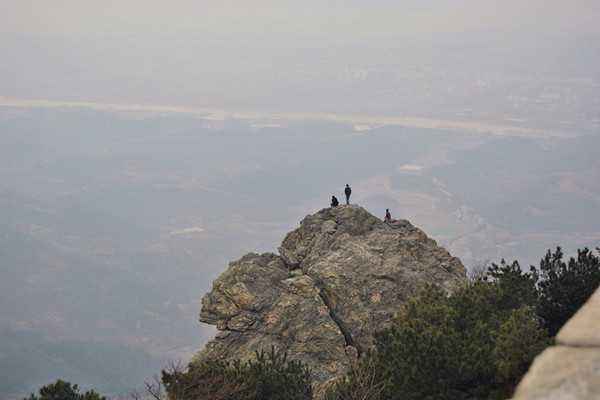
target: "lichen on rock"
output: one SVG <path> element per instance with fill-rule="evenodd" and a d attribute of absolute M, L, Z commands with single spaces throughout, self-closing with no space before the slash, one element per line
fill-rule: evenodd
<path fill-rule="evenodd" d="M 466 280 L 465 270 L 460 261 L 407 221 L 401 220 L 388 225 L 358 206 L 341 206 L 322 210 L 305 218 L 299 228 L 286 235 L 278 254 L 249 254 L 230 264 L 228 268 L 213 284 L 213 289 L 202 299 L 201 322 L 216 325 L 220 332 L 195 358 L 195 362 L 207 358 L 230 359 L 247 359 L 253 357 L 256 352 L 273 346 L 288 353 L 290 358 L 302 361 L 311 368 L 317 391 L 329 382 L 347 372 L 353 359 L 373 346 L 374 333 L 386 327 L 405 301 L 421 286 L 428 283 L 437 285 L 449 292 Z"/>

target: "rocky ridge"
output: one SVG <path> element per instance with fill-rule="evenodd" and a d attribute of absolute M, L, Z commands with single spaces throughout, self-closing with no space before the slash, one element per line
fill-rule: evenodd
<path fill-rule="evenodd" d="M 279 249 L 279 254 L 248 254 L 233 262 L 213 283 L 212 290 L 202 298 L 200 321 L 216 326 L 220 333 L 195 357 L 195 361 L 206 359 L 247 359 L 253 357 L 257 350 L 276 348 L 286 351 L 291 359 L 301 360 L 311 368 L 318 393 L 329 381 L 345 373 L 353 360 L 373 345 L 374 333 L 387 325 L 404 302 L 424 284 L 431 283 L 450 291 L 466 279 L 465 269 L 459 260 L 440 247 L 423 232 L 405 220 L 386 224 L 359 206 L 342 206 L 322 210 L 303 219 L 299 228 L 287 234 Z"/>

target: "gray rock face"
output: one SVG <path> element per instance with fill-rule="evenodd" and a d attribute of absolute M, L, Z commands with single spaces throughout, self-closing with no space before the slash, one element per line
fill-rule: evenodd
<path fill-rule="evenodd" d="M 545 350 L 541 355 L 537 357 L 529 371 L 520 383 L 515 394 L 514 400 L 595 400 L 600 399 L 600 288 L 591 298 L 561 330 L 557 336 L 557 345 Z"/>
<path fill-rule="evenodd" d="M 287 352 L 290 357 L 305 362 L 313 371 L 317 392 L 329 381 L 346 372 L 352 360 L 373 345 L 373 334 L 387 325 L 406 299 L 425 283 L 433 283 L 449 291 L 466 280 L 465 269 L 459 261 L 407 221 L 398 221 L 388 225 L 358 206 L 341 206 L 333 209 L 325 209 L 304 219 L 299 228 L 288 234 L 279 249 L 280 254 L 249 254 L 230 264 L 229 268 L 214 282 L 212 290 L 203 298 L 200 321 L 218 326 L 219 334 L 196 356 L 196 360 L 211 358 L 231 359 L 236 358 L 247 359 L 254 356 L 254 352 L 274 346 Z"/>
<path fill-rule="evenodd" d="M 600 348 L 600 288 L 591 297 L 564 327 L 562 328 L 557 336 L 557 342 L 562 345 L 576 347 L 589 347 Z"/>

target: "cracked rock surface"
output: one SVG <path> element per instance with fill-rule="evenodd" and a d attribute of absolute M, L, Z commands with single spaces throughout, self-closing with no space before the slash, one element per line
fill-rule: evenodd
<path fill-rule="evenodd" d="M 347 371 L 352 360 L 373 345 L 373 334 L 387 325 L 404 302 L 424 283 L 433 283 L 449 291 L 466 280 L 465 270 L 460 261 L 404 219 L 387 225 L 359 206 L 341 206 L 322 210 L 306 217 L 298 228 L 287 235 L 279 249 L 279 254 L 249 254 L 231 263 L 228 268 L 213 284 L 213 288 L 202 300 L 200 321 L 215 325 L 220 332 L 195 358 L 248 359 L 258 350 L 268 350 L 273 346 L 287 352 L 290 358 L 303 361 L 312 369 L 317 393 L 329 382 Z"/>
<path fill-rule="evenodd" d="M 588 301 L 565 325 L 558 334 L 556 340 L 556 345 L 547 349 L 536 358 L 530 369 L 519 385 L 515 394 L 514 400 L 595 400 L 600 399 L 600 288 Z"/>

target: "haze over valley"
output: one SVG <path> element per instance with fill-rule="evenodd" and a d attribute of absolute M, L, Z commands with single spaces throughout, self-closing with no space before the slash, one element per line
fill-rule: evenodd
<path fill-rule="evenodd" d="M 282 237 L 306 215 L 328 206 L 332 194 L 341 199 L 345 183 L 353 185 L 353 201 L 381 218 L 388 207 L 395 218 L 407 218 L 472 269 L 503 258 L 536 264 L 547 249 L 560 245 L 569 254 L 582 247 L 598 247 L 600 238 L 600 32 L 593 22 L 600 12 L 595 2 L 575 1 L 571 8 L 551 1 L 538 24 L 533 22 L 538 9 L 508 1 L 493 27 L 475 23 L 483 10 L 468 0 L 458 12 L 447 2 L 405 2 L 406 10 L 378 0 L 374 14 L 356 17 L 370 7 L 353 0 L 348 7 L 318 7 L 313 1 L 297 18 L 266 1 L 263 9 L 273 11 L 233 25 L 243 10 L 206 4 L 222 25 L 180 18 L 186 9 L 200 12 L 191 2 L 181 1 L 180 10 L 165 14 L 168 27 L 160 29 L 162 7 L 154 2 L 142 14 L 151 22 L 136 24 L 137 1 L 130 1 L 117 20 L 112 13 L 97 19 L 71 1 L 58 2 L 73 12 L 61 24 L 48 17 L 55 12 L 32 1 L 29 8 L 0 0 L 21 24 L 5 22 L 0 39 L 0 293 L 0 398 L 17 398 L 59 377 L 112 394 L 125 394 L 172 359 L 188 360 L 215 332 L 198 322 L 199 300 L 228 262 L 250 251 L 275 251 Z M 380 17 L 388 6 L 403 24 Z"/>

